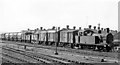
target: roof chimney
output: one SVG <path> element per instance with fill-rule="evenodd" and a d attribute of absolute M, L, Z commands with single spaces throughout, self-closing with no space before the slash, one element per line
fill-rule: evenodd
<path fill-rule="evenodd" d="M 69 25 L 65 26 L 68 28 L 66 29 L 69 29 Z"/>
<path fill-rule="evenodd" d="M 91 27 L 93 26 L 89 25 L 89 29 L 91 29 Z"/>
<path fill-rule="evenodd" d="M 76 28 L 74 25 L 73 27 L 74 31 Z"/>

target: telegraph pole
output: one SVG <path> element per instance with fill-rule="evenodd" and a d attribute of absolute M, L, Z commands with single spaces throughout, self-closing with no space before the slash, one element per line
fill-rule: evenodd
<path fill-rule="evenodd" d="M 58 41 L 56 37 L 56 41 L 55 44 L 56 46 L 55 55 L 58 55 L 57 49 L 57 45 Z M 56 28 L 56 34 L 57 34 L 57 26 Z M 56 35 L 56 36 L 57 36 L 57 35 Z"/>

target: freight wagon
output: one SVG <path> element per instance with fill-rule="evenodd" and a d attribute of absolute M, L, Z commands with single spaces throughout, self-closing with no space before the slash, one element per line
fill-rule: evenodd
<path fill-rule="evenodd" d="M 32 40 L 31 38 L 31 43 L 36 44 L 34 43 L 38 44 L 39 42 L 39 30 L 35 31 L 31 36 Z"/>
<path fill-rule="evenodd" d="M 2 33 L 0 36 L 1 40 L 5 40 L 5 34 L 7 33 Z"/>
<path fill-rule="evenodd" d="M 67 29 L 65 30 L 61 30 L 60 33 L 60 46 L 65 46 L 73 48 L 73 44 L 75 43 L 75 35 L 77 32 L 77 30 L 72 30 L 74 29 L 69 30 L 71 29 Z"/>
<path fill-rule="evenodd" d="M 19 41 L 33 43 L 33 44 L 35 43 L 47 45 L 55 45 L 56 42 L 57 44 L 57 46 L 67 47 L 76 48 L 86 49 L 85 48 L 96 50 L 96 49 L 99 50 L 110 50 L 106 48 L 113 47 L 110 45 L 114 44 L 112 42 L 112 40 L 110 44 L 106 43 L 106 41 L 108 38 L 106 40 L 106 38 L 109 33 L 109 31 L 108 33 L 109 29 L 103 30 L 98 29 L 98 31 L 95 26 L 94 29 L 93 28 L 92 30 L 90 25 L 89 28 L 85 28 L 84 30 L 80 28 L 81 29 L 75 29 L 75 27 L 72 28 L 74 29 L 70 29 L 68 25 L 67 28 L 64 28 L 60 30 L 55 29 L 55 27 L 54 27 L 51 29 L 44 30 L 43 31 L 42 26 L 40 30 L 39 29 L 35 30 L 25 30 L 21 32 L 17 33 L 5 33 L 5 37 L 3 33 L 1 36 L 2 36 L 2 39 L 5 39 L 3 38 L 4 36 L 6 40 L 17 40 Z M 102 38 L 102 42 L 100 42 L 101 40 Z M 99 33 L 100 32 L 102 33 Z"/>
<path fill-rule="evenodd" d="M 45 46 L 48 42 L 46 41 L 48 41 L 47 36 L 47 30 L 40 30 L 38 34 L 39 34 L 39 44 L 45 44 Z"/>
<path fill-rule="evenodd" d="M 47 40 L 48 44 L 49 45 L 55 45 L 55 43 L 58 37 L 56 33 L 58 32 L 54 29 L 50 29 L 48 30 L 47 31 L 47 36 L 48 42 Z"/>
<path fill-rule="evenodd" d="M 23 33 L 19 32 L 17 34 L 17 41 L 20 41 L 21 43 L 22 39 L 22 34 Z"/>

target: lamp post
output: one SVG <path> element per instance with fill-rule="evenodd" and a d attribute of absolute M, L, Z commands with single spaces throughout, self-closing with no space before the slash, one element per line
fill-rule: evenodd
<path fill-rule="evenodd" d="M 56 45 L 55 55 L 58 55 L 57 49 L 57 45 L 58 41 L 56 37 L 55 45 Z M 57 34 L 57 26 L 56 29 L 56 33 L 55 34 Z M 57 36 L 58 35 L 56 35 L 56 36 Z"/>

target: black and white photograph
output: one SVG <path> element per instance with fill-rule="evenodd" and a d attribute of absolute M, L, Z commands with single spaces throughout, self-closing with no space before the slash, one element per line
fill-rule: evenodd
<path fill-rule="evenodd" d="M 0 64 L 3 65 L 120 65 L 120 0 L 0 0 Z"/>

